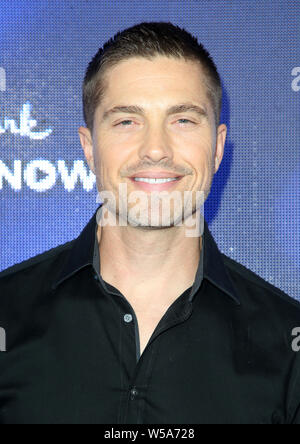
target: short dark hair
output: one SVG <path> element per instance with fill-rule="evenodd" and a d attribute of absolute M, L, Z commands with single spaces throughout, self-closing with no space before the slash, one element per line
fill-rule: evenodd
<path fill-rule="evenodd" d="M 107 41 L 97 53 L 89 64 L 86 72 L 83 84 L 83 109 L 84 119 L 87 127 L 92 131 L 95 111 L 104 96 L 106 85 L 104 78 L 106 71 L 122 61 L 134 57 L 143 57 L 151 60 L 158 55 L 194 61 L 198 61 L 200 63 L 204 73 L 208 96 L 211 101 L 213 108 L 217 126 L 219 124 L 222 104 L 222 89 L 220 77 L 215 64 L 209 53 L 199 41 L 187 31 L 169 22 L 143 22 L 117 33 L 114 37 Z"/>

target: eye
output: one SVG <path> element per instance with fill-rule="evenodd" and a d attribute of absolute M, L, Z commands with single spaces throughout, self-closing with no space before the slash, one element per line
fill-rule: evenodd
<path fill-rule="evenodd" d="M 180 121 L 188 122 L 194 124 L 196 124 L 188 119 L 181 118 L 181 119 L 176 120 L 179 122 Z"/>
<path fill-rule="evenodd" d="M 121 126 L 125 127 L 128 126 L 132 126 L 130 125 L 126 124 L 134 121 L 130 120 L 125 120 L 123 121 L 122 121 L 115 125 L 113 126 Z"/>

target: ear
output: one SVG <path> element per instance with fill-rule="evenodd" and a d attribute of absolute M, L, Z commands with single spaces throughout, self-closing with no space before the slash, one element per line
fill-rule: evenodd
<path fill-rule="evenodd" d="M 225 124 L 221 124 L 218 128 L 217 133 L 216 147 L 215 162 L 215 173 L 217 172 L 221 164 L 223 157 L 226 138 L 227 132 L 227 127 Z"/>
<path fill-rule="evenodd" d="M 93 150 L 93 144 L 92 137 L 91 133 L 89 129 L 81 126 L 78 130 L 78 132 L 82 148 L 83 148 L 84 154 L 90 169 L 91 169 L 94 174 L 96 174 L 95 169 L 94 157 Z"/>

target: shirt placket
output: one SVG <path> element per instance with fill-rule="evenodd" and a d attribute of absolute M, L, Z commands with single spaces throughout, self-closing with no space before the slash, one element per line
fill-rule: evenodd
<path fill-rule="evenodd" d="M 159 340 L 162 334 L 171 328 L 186 321 L 192 312 L 192 303 L 187 300 L 189 293 L 188 291 L 178 299 L 180 300 L 175 301 L 161 320 L 152 335 L 142 354 L 137 361 L 130 381 L 127 388 L 127 394 L 122 403 L 123 409 L 119 416 L 121 424 L 144 424 L 144 419 L 143 415 L 147 402 L 147 397 L 152 395 L 149 392 L 151 386 L 150 382 L 152 372 L 159 349 Z M 138 335 L 138 326 L 135 314 L 133 308 L 128 304 L 131 308 L 131 314 L 124 315 L 124 322 L 128 321 L 135 323 L 135 335 Z M 122 342 L 129 340 L 128 335 L 122 335 Z"/>
<path fill-rule="evenodd" d="M 120 321 L 119 347 L 120 359 L 120 373 L 122 392 L 119 405 L 118 422 L 124 424 L 143 424 L 143 414 L 149 392 L 149 384 L 153 367 L 155 363 L 155 359 L 159 348 L 159 336 L 169 329 L 185 321 L 190 315 L 192 311 L 192 302 L 190 301 L 191 289 L 186 290 L 169 308 L 158 324 L 143 352 L 142 356 L 140 356 L 140 345 L 138 323 L 134 309 L 126 298 L 116 288 L 105 282 L 97 272 L 96 279 L 104 291 L 112 296 L 112 303 L 116 304 Z"/>

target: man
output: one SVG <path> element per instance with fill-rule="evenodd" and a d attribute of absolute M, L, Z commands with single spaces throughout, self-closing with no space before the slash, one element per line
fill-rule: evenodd
<path fill-rule="evenodd" d="M 83 99 L 86 127 L 80 127 L 79 136 L 88 164 L 97 177 L 97 186 L 102 203 L 78 238 L 3 272 L 0 276 L 0 324 L 6 333 L 6 353 L 0 353 L 0 423 L 100 423 L 119 424 L 300 423 L 300 358 L 292 344 L 294 328 L 300 327 L 300 304 L 220 252 L 205 222 L 204 231 L 192 236 L 187 234 L 187 222 L 200 219 L 197 191 L 206 199 L 223 157 L 227 126 L 219 124 L 222 93 L 218 72 L 208 52 L 186 31 L 169 23 L 142 23 L 119 33 L 100 50 L 89 65 L 83 85 Z M 149 199 L 139 212 L 133 211 L 137 196 L 142 200 L 162 191 L 165 201 L 170 193 L 176 192 L 168 222 L 164 211 Z M 180 200 L 185 192 L 190 192 L 192 207 Z M 116 223 L 106 223 L 114 214 Z M 184 212 L 184 223 L 178 223 Z"/>

